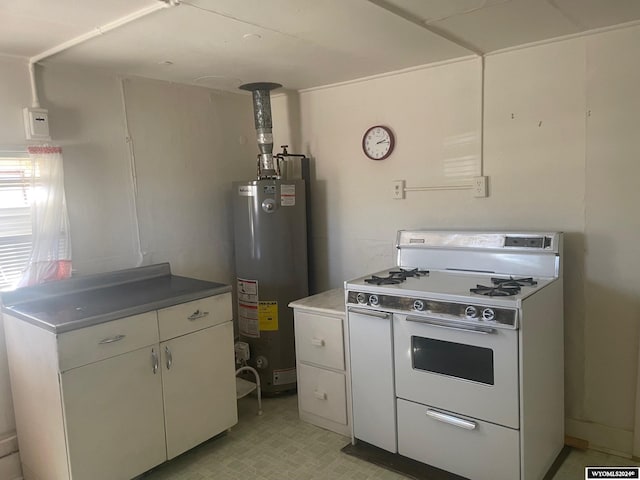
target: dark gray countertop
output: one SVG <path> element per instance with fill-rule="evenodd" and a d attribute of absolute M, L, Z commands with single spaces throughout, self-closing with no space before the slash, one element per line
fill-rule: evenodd
<path fill-rule="evenodd" d="M 32 287 L 27 287 L 2 294 L 2 311 L 57 334 L 113 320 L 231 291 L 230 285 L 173 275 L 168 263 L 160 264 L 94 275 L 73 277 L 70 279 Z"/>

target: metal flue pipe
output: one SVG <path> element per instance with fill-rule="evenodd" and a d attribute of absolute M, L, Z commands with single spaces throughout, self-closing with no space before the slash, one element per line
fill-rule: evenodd
<path fill-rule="evenodd" d="M 267 82 L 258 82 L 241 85 L 240 89 L 252 92 L 253 100 L 255 126 L 257 134 L 257 139 L 259 150 L 259 159 L 258 178 L 272 178 L 278 175 L 274 162 L 273 155 L 272 117 L 270 99 L 270 91 L 283 86 L 279 84 Z"/>

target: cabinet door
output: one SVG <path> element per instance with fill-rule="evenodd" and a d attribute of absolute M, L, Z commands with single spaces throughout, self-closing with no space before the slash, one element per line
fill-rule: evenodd
<path fill-rule="evenodd" d="M 164 405 L 167 448 L 167 454 L 170 459 L 237 424 L 237 414 L 232 322 L 227 323 L 208 328 L 161 343 Z"/>
<path fill-rule="evenodd" d="M 381 312 L 369 312 L 357 313 L 351 310 L 348 314 L 350 346 L 352 402 L 353 410 L 353 431 L 356 438 L 393 453 L 397 453 L 396 424 L 396 401 L 394 385 L 392 327 L 391 315 Z"/>
<path fill-rule="evenodd" d="M 110 480 L 129 479 L 142 473 L 166 460 L 165 438 L 164 434 L 161 373 L 159 368 L 154 372 L 154 356 L 159 354 L 159 345 L 154 345 L 61 373 L 62 392 L 72 479 Z"/>

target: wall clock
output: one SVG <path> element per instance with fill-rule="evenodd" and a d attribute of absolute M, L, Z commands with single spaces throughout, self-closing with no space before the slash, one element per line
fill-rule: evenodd
<path fill-rule="evenodd" d="M 364 152 L 367 157 L 373 160 L 383 160 L 390 156 L 393 151 L 395 143 L 394 135 L 389 127 L 378 125 L 370 128 L 365 132 L 362 141 L 362 147 Z"/>

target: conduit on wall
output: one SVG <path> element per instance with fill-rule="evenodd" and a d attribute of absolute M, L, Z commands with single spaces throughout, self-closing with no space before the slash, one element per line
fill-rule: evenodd
<path fill-rule="evenodd" d="M 32 97 L 32 108 L 40 108 L 39 100 L 35 78 L 35 64 L 40 61 L 101 35 L 146 16 L 158 10 L 175 6 L 180 5 L 180 0 L 157 0 L 157 3 L 136 11 L 132 13 L 101 26 L 95 28 L 88 32 L 64 42 L 30 58 L 29 61 L 29 69 Z"/>
<path fill-rule="evenodd" d="M 478 176 L 482 178 L 484 169 L 483 163 L 484 155 L 484 108 L 485 86 L 485 56 L 482 54 L 477 54 L 481 64 L 480 83 L 481 83 L 480 92 L 480 127 L 479 138 L 480 148 L 479 169 Z M 404 187 L 402 192 L 440 191 L 463 190 L 475 190 L 475 180 L 473 178 L 468 181 L 464 181 L 456 184 L 442 184 L 440 185 Z M 485 195 L 474 195 L 477 197 L 488 196 L 485 186 Z"/>
<path fill-rule="evenodd" d="M 28 65 L 32 98 L 32 108 L 40 108 L 40 104 L 35 76 L 35 67 L 36 63 L 115 29 L 147 16 L 159 10 L 179 5 L 181 0 L 157 0 L 157 3 L 131 13 L 101 26 L 95 28 L 90 31 L 44 51 L 30 58 Z M 142 265 L 144 257 L 141 246 L 140 233 L 137 208 L 137 184 L 135 160 L 132 141 L 129 131 L 125 100 L 124 79 L 120 83 L 127 144 L 129 153 L 133 194 L 133 217 L 136 229 L 138 257 L 138 265 Z"/>
<path fill-rule="evenodd" d="M 137 198 L 138 200 L 138 191 L 137 172 L 133 139 L 130 133 L 126 103 L 125 81 L 124 77 L 119 79 L 125 134 L 125 141 L 127 145 L 129 157 L 130 175 L 132 191 L 132 198 L 131 200 L 133 209 L 132 216 L 135 228 L 136 239 L 136 246 L 138 257 L 136 265 L 140 266 L 144 264 L 144 253 L 142 249 Z"/>
<path fill-rule="evenodd" d="M 481 63 L 480 116 L 480 149 L 479 170 L 478 174 L 481 178 L 484 174 L 483 160 L 484 156 L 484 95 L 485 73 L 485 52 L 474 45 L 460 39 L 446 31 L 435 26 L 411 14 L 387 0 L 368 0 L 369 2 L 410 22 L 442 38 L 470 51 L 478 57 Z M 468 181 L 457 184 L 447 184 L 427 186 L 404 187 L 403 192 L 429 191 L 446 190 L 473 190 L 475 187 L 473 178 Z M 478 8 L 484 7 L 484 4 Z"/>

